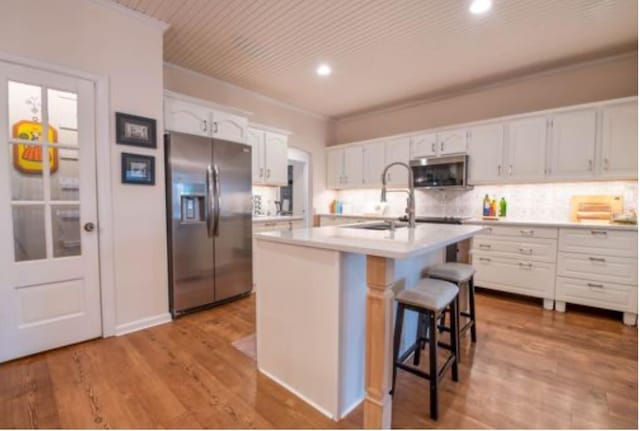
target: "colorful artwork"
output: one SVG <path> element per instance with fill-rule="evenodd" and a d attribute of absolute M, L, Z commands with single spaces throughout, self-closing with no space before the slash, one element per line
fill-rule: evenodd
<path fill-rule="evenodd" d="M 20 171 L 27 174 L 40 174 L 43 170 L 43 161 L 42 146 L 23 143 L 13 144 L 13 163 L 15 168 Z M 41 123 L 35 121 L 21 120 L 14 124 L 12 128 L 12 137 L 18 139 L 33 141 L 37 141 L 43 133 Z M 50 173 L 55 173 L 58 168 L 58 149 L 54 148 L 49 148 L 49 165 Z M 49 125 L 48 136 L 48 142 L 56 144 L 58 137 L 57 129 Z"/>

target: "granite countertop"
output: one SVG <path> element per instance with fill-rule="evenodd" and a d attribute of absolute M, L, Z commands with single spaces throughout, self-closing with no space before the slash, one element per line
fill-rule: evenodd
<path fill-rule="evenodd" d="M 437 225 L 428 223 L 419 225 L 414 229 L 400 227 L 393 231 L 379 231 L 355 228 L 353 224 L 347 227 L 331 226 L 259 233 L 255 235 L 256 239 L 287 244 L 377 256 L 398 259 L 402 259 L 439 250 L 451 244 L 467 239 L 484 230 L 482 226 L 464 225 Z"/>
<path fill-rule="evenodd" d="M 631 224 L 601 223 L 582 223 L 567 221 L 536 221 L 512 219 L 508 218 L 497 220 L 485 220 L 478 218 L 473 218 L 464 221 L 464 224 L 475 225 L 481 225 L 494 226 L 498 225 L 513 226 L 524 226 L 547 227 L 555 228 L 556 227 L 594 229 L 607 229 L 616 230 L 637 231 L 639 226 Z"/>
<path fill-rule="evenodd" d="M 256 216 L 254 215 L 252 220 L 254 223 L 265 222 L 282 222 L 299 220 L 303 220 L 305 216 L 299 215 L 272 215 Z"/>

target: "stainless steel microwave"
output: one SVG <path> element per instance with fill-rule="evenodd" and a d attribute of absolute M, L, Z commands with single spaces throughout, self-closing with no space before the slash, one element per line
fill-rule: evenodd
<path fill-rule="evenodd" d="M 415 188 L 432 189 L 465 189 L 469 188 L 467 184 L 467 155 L 454 155 L 456 156 L 435 157 L 431 157 L 415 159 L 410 162 L 410 166 L 413 172 L 414 184 Z"/>

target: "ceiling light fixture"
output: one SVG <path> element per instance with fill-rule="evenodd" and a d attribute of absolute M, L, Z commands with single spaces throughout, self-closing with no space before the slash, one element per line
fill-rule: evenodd
<path fill-rule="evenodd" d="M 492 5 L 492 0 L 473 0 L 470 5 L 469 10 L 471 13 L 476 15 L 483 14 L 487 12 L 491 9 Z"/>
<path fill-rule="evenodd" d="M 326 64 L 323 63 L 318 66 L 316 70 L 317 75 L 322 76 L 326 76 L 330 75 L 332 71 L 330 66 Z"/>

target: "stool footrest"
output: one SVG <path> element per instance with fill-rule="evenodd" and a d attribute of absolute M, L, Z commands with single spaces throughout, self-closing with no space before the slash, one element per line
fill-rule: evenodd
<path fill-rule="evenodd" d="M 418 368 L 405 364 L 401 362 L 396 362 L 395 365 L 399 368 L 418 376 L 428 380 L 432 380 L 430 374 Z M 438 381 L 442 380 L 446 373 L 453 364 L 455 360 L 455 355 L 449 355 L 446 360 L 443 366 L 439 369 L 437 373 L 437 377 Z"/>

